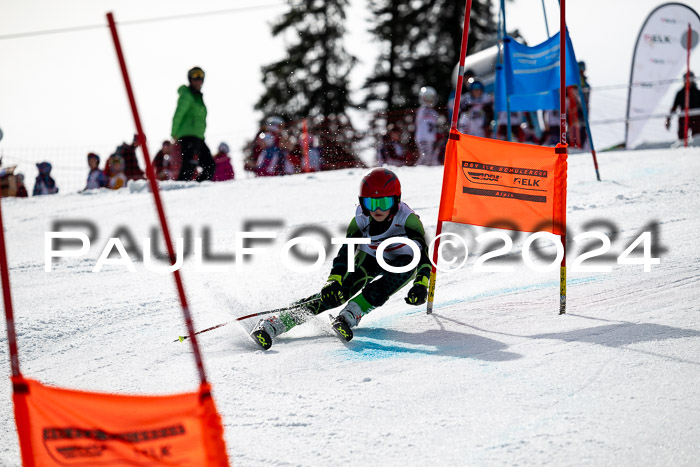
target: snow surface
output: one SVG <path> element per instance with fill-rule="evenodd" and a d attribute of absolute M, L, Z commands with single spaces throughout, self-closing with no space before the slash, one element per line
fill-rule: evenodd
<path fill-rule="evenodd" d="M 602 182 L 596 182 L 589 153 L 569 157 L 568 224 L 572 235 L 597 228 L 588 222 L 606 220 L 618 231 L 610 251 L 619 255 L 651 221 L 659 221 L 660 264 L 645 273 L 640 265 L 614 265 L 611 273 L 568 272 L 568 315 L 558 316 L 558 272 L 535 273 L 517 259 L 512 273 L 476 273 L 473 266 L 478 253 L 473 236 L 484 229 L 450 224 L 449 230 L 468 237 L 471 249 L 467 266 L 452 274 L 438 274 L 435 314 L 404 303 L 405 289 L 363 319 L 353 341 L 346 346 L 329 333 L 326 315 L 320 316 L 282 336 L 267 354 L 246 336 L 256 319 L 233 323 L 200 336 L 205 365 L 223 421 L 230 460 L 236 465 L 451 465 L 696 465 L 700 456 L 700 249 L 697 244 L 700 148 L 599 153 Z M 22 372 L 45 383 L 87 390 L 142 394 L 165 394 L 195 390 L 198 381 L 189 343 L 171 342 L 185 332 L 172 277 L 149 272 L 141 261 L 133 274 L 121 266 L 105 266 L 100 273 L 91 272 L 108 238 L 121 226 L 129 229 L 139 249 L 157 221 L 151 195 L 136 185 L 134 190 L 3 200 Z M 225 272 L 198 272 L 192 259 L 186 260 L 183 276 L 198 330 L 257 311 L 282 306 L 318 291 L 328 273 L 331 255 L 319 271 L 302 274 L 283 267 L 278 255 L 282 244 L 298 226 L 320 225 L 339 237 L 354 212 L 358 183 L 365 170 L 347 170 L 310 175 L 174 186 L 162 193 L 173 234 L 181 238 L 187 225 L 196 238 L 209 226 L 216 254 L 233 253 L 235 232 L 243 230 L 245 220 L 278 220 L 278 240 L 237 272 L 229 260 Z M 50 273 L 44 272 L 44 235 L 56 220 L 92 220 L 100 229 L 87 257 L 61 259 Z M 399 168 L 404 199 L 421 217 L 430 235 L 435 232 L 442 168 Z M 0 466 L 20 465 L 9 378 L 0 387 Z M 10 375 L 4 324 L 0 341 L 0 373 Z M 520 234 L 513 252 L 516 259 L 525 235 Z M 569 249 L 569 266 L 578 251 Z"/>

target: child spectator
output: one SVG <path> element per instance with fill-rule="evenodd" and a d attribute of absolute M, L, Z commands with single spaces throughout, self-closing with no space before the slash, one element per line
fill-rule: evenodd
<path fill-rule="evenodd" d="M 104 173 L 99 169 L 100 158 L 97 154 L 93 153 L 89 153 L 87 157 L 88 165 L 90 169 L 88 176 L 86 185 L 85 190 L 88 190 L 102 188 L 108 186 L 108 180 Z"/>
<path fill-rule="evenodd" d="M 434 107 L 437 102 L 437 93 L 433 87 L 422 87 L 419 94 L 419 98 L 421 105 L 417 112 L 415 138 L 419 153 L 418 164 L 433 166 L 438 165 L 437 154 L 435 150 L 435 146 L 437 141 L 437 131 L 439 115 Z"/>
<path fill-rule="evenodd" d="M 409 153 L 401 142 L 401 129 L 393 123 L 388 126 L 388 134 L 383 137 L 383 141 L 379 148 L 377 155 L 377 165 L 380 166 L 384 165 L 393 166 L 402 166 L 407 165 Z"/>
<path fill-rule="evenodd" d="M 163 141 L 161 149 L 156 154 L 153 161 L 154 168 L 157 180 L 175 180 L 179 171 L 179 167 L 175 171 L 174 154 L 178 151 L 174 151 L 174 146 L 169 140 Z"/>
<path fill-rule="evenodd" d="M 263 148 L 258 157 L 255 170 L 256 176 L 272 176 L 283 175 L 287 173 L 286 160 L 286 154 L 282 147 L 282 126 L 284 122 L 281 117 L 273 116 L 267 119 L 265 125 L 265 131 L 263 135 Z"/>
<path fill-rule="evenodd" d="M 301 172 L 304 168 L 304 149 L 305 145 L 308 152 L 308 166 L 307 170 L 310 172 L 317 172 L 321 170 L 322 158 L 322 150 L 320 146 L 320 138 L 311 134 L 307 134 L 305 141 L 303 135 L 298 144 L 296 149 L 299 153 L 301 158 Z"/>
<path fill-rule="evenodd" d="M 264 149 L 260 152 L 255 172 L 257 176 L 270 176 L 285 175 L 285 164 L 286 160 L 285 155 L 281 147 L 280 147 L 278 138 L 272 134 L 266 133 L 264 137 Z"/>
<path fill-rule="evenodd" d="M 59 189 L 56 185 L 55 181 L 50 175 L 52 168 L 51 164 L 48 162 L 42 162 L 36 164 L 39 174 L 36 178 L 33 192 L 33 196 L 45 195 L 58 193 Z"/>
<path fill-rule="evenodd" d="M 579 61 L 578 64 L 579 72 L 580 76 L 581 88 L 584 98 L 585 106 L 586 106 L 587 114 L 590 115 L 589 99 L 590 97 L 590 85 L 586 74 L 586 65 L 584 61 Z"/>
<path fill-rule="evenodd" d="M 115 154 L 110 157 L 109 162 L 110 173 L 109 184 L 109 189 L 117 190 L 127 185 L 128 180 L 124 172 L 123 165 L 124 167 L 124 161 L 122 157 Z"/>
<path fill-rule="evenodd" d="M 216 164 L 214 175 L 211 181 L 225 181 L 234 179 L 234 172 L 229 155 L 229 146 L 223 141 L 218 148 L 218 153 L 213 157 Z"/>
<path fill-rule="evenodd" d="M 456 89 L 458 77 L 458 64 L 453 71 L 452 80 L 452 90 L 448 98 L 447 106 L 448 122 L 451 124 L 453 114 L 454 102 L 456 95 Z M 462 91 L 460 91 L 460 99 L 463 100 L 470 90 L 471 84 L 476 81 L 476 75 L 473 70 L 469 69 L 464 72 L 463 79 Z"/>
<path fill-rule="evenodd" d="M 244 152 L 246 155 L 244 161 L 244 170 L 250 172 L 255 172 L 256 170 L 257 162 L 260 154 L 264 148 L 264 140 L 265 130 L 262 125 L 251 142 L 246 145 Z"/>
<path fill-rule="evenodd" d="M 138 140 L 138 135 L 134 134 L 133 142 L 130 145 L 125 142 L 116 149 L 115 154 L 121 157 L 123 161 L 122 166 L 125 175 L 128 180 L 140 180 L 145 179 L 144 173 L 140 168 L 136 156 L 136 149 L 139 145 Z"/>
<path fill-rule="evenodd" d="M 525 132 L 523 123 L 525 122 L 525 117 L 524 112 L 517 111 L 519 112 L 511 112 L 510 118 L 511 128 L 511 141 L 525 142 Z M 496 135 L 496 139 L 503 140 L 508 140 L 508 113 L 505 111 L 498 111 L 498 123 Z"/>
<path fill-rule="evenodd" d="M 559 110 L 548 110 L 544 111 L 544 130 L 540 139 L 540 145 L 547 146 L 554 146 L 560 142 L 561 135 L 560 114 Z"/>
<path fill-rule="evenodd" d="M 484 93 L 486 87 L 479 81 L 475 81 L 471 83 L 469 94 L 460 100 L 460 112 L 458 124 L 458 129 L 461 133 L 481 137 L 491 138 L 491 122 L 494 116 L 492 99 Z"/>
<path fill-rule="evenodd" d="M 24 174 L 20 173 L 19 172 L 16 176 L 17 191 L 15 196 L 18 197 L 24 198 L 28 197 L 28 193 L 25 185 L 24 184 Z"/>

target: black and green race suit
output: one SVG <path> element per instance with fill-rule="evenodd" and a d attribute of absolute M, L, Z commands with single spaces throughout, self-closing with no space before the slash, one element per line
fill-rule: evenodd
<path fill-rule="evenodd" d="M 363 245 L 354 254 L 354 271 L 350 272 L 347 262 L 349 245 L 343 244 L 333 261 L 330 276 L 340 276 L 343 290 L 343 303 L 361 292 L 365 300 L 374 308 L 381 306 L 395 293 L 402 288 L 415 277 L 414 284 L 419 283 L 427 287 L 431 268 L 424 228 L 420 219 L 407 205 L 401 202 L 399 211 L 380 223 L 368 216 L 363 217 L 360 209 L 347 227 L 347 238 L 370 238 L 373 244 Z M 398 273 L 386 271 L 380 266 L 373 252 L 380 241 L 392 236 L 403 236 L 415 242 L 420 252 L 420 258 L 417 266 L 409 271 Z M 297 302 L 299 308 L 281 314 L 280 318 L 288 330 L 306 320 L 312 315 L 316 315 L 334 307 L 323 303 L 320 292 Z M 385 251 L 385 262 L 394 267 L 406 266 L 412 262 L 413 256 L 411 251 L 407 254 L 399 254 L 389 258 Z M 398 228 L 401 234 L 396 234 Z"/>

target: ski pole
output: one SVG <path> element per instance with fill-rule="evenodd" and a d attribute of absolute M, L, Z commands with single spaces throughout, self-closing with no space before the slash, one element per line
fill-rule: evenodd
<path fill-rule="evenodd" d="M 270 314 L 282 312 L 292 310 L 304 305 L 308 304 L 313 303 L 320 300 L 320 298 L 315 298 L 305 302 L 297 303 L 289 306 L 276 309 L 259 312 L 239 317 L 234 320 L 226 322 L 195 332 L 194 335 L 198 335 L 224 326 L 232 322 L 239 321 L 253 317 Z M 172 342 L 181 342 L 191 337 L 189 336 L 180 336 Z"/>

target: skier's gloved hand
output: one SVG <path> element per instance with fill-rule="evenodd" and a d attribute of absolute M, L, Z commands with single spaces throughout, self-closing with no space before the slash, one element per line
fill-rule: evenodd
<path fill-rule="evenodd" d="M 668 131 L 670 129 L 670 125 L 671 121 L 670 122 L 670 117 L 667 117 L 665 121 L 665 127 Z"/>
<path fill-rule="evenodd" d="M 420 280 L 417 280 L 409 291 L 405 299 L 406 303 L 417 306 L 425 303 L 427 299 L 428 294 L 427 287 L 428 283 L 428 279 L 425 277 Z"/>
<path fill-rule="evenodd" d="M 341 276 L 337 275 L 331 275 L 322 289 L 321 294 L 322 303 L 330 307 L 336 307 L 342 304 L 344 299 Z"/>

